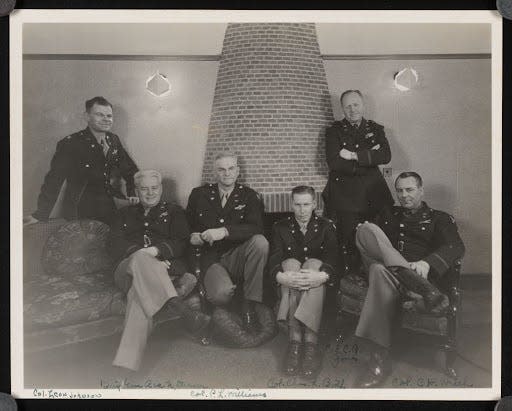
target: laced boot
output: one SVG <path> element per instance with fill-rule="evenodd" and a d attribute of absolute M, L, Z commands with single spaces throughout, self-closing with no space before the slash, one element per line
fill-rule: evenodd
<path fill-rule="evenodd" d="M 302 373 L 304 377 L 309 378 L 314 378 L 317 374 L 320 369 L 320 356 L 318 350 L 318 344 L 311 342 L 306 342 L 304 345 L 304 352 L 302 368 Z"/>
<path fill-rule="evenodd" d="M 297 375 L 300 371 L 301 365 L 303 347 L 302 342 L 298 341 L 293 341 L 293 340 L 289 342 L 285 359 L 284 370 L 284 374 L 291 376 Z"/>

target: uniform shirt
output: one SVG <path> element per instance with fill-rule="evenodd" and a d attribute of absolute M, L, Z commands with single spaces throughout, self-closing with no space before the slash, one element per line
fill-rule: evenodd
<path fill-rule="evenodd" d="M 337 210 L 361 212 L 365 212 L 371 209 L 378 211 L 385 205 L 392 205 L 393 201 L 390 191 L 378 167 L 379 165 L 386 164 L 391 160 L 391 153 L 388 141 L 385 136 L 384 127 L 376 122 L 363 118 L 359 126 L 353 126 L 345 119 L 336 122 L 326 130 L 326 157 L 329 170 L 329 181 L 324 193 L 329 211 Z M 345 160 L 339 156 L 342 149 L 358 153 L 358 160 Z M 374 146 L 380 147 L 372 150 Z"/>
<path fill-rule="evenodd" d="M 424 202 L 414 214 L 404 207 L 395 206 L 382 211 L 377 218 L 376 222 L 389 238 L 392 244 L 404 257 L 407 261 L 412 262 L 422 260 L 427 262 L 432 270 L 441 276 L 451 267 L 456 260 L 462 257 L 465 251 L 464 245 L 459 235 L 454 218 L 447 213 L 432 209 Z"/>
<path fill-rule="evenodd" d="M 326 218 L 313 215 L 308 224 L 306 234 L 301 233 L 299 222 L 292 216 L 288 217 L 277 222 L 273 226 L 268 265 L 270 273 L 273 279 L 280 270 L 282 272 L 281 263 L 288 258 L 293 258 L 297 260 L 302 264 L 309 258 L 315 258 L 321 260 L 323 264 L 320 270 L 328 273 L 332 282 L 336 274 L 337 263 L 339 251 L 337 246 L 336 229 L 332 221 Z"/>
<path fill-rule="evenodd" d="M 32 214 L 37 219 L 43 221 L 47 220 L 54 206 L 64 181 L 68 181 L 63 202 L 63 213 L 65 218 L 69 219 L 80 218 L 80 208 L 81 202 L 87 202 L 86 207 L 94 207 L 99 205 L 95 203 L 94 198 L 100 196 L 125 198 L 119 188 L 112 182 L 119 177 L 123 177 L 126 182 L 126 190 L 129 197 L 134 195 L 133 175 L 139 170 L 123 147 L 118 136 L 110 132 L 106 132 L 106 140 L 110 148 L 105 156 L 102 147 L 88 128 L 70 135 L 59 141 L 54 155 L 51 161 L 50 169 L 45 178 L 38 199 L 37 211 Z"/>
<path fill-rule="evenodd" d="M 230 195 L 225 206 L 221 206 L 218 184 L 207 184 L 193 189 L 189 197 L 187 208 L 187 215 L 191 231 L 200 233 L 208 229 L 225 227 L 229 235 L 222 240 L 214 242 L 212 246 L 205 244 L 201 256 L 203 267 L 210 264 L 219 259 L 222 254 L 249 239 L 254 235 L 263 233 L 263 204 L 257 193 L 249 187 L 237 183 Z"/>
<path fill-rule="evenodd" d="M 111 229 L 111 250 L 114 257 L 118 262 L 141 248 L 154 246 L 158 249 L 160 258 L 164 260 L 172 260 L 183 256 L 189 241 L 190 233 L 185 214 L 182 208 L 176 205 L 161 201 L 145 215 L 144 210 L 141 204 L 127 206 L 119 210 L 117 214 Z"/>

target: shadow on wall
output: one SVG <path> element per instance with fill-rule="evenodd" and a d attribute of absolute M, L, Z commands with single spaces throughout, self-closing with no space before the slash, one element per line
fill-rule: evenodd
<path fill-rule="evenodd" d="M 162 182 L 162 200 L 170 203 L 174 203 L 177 204 L 177 195 L 176 182 L 173 180 L 169 178 L 163 177 Z"/>
<path fill-rule="evenodd" d="M 315 174 L 318 175 L 328 177 L 328 171 L 327 162 L 325 150 L 325 138 L 326 130 L 332 123 L 331 124 L 327 124 L 327 126 L 320 129 L 319 134 L 317 140 L 317 150 L 316 161 L 315 163 L 316 167 Z M 331 117 L 331 121 L 334 120 L 333 113 L 333 107 L 331 95 L 328 93 L 322 93 L 322 99 L 321 106 L 324 110 L 326 119 L 327 118 Z"/>
<path fill-rule="evenodd" d="M 240 173 L 239 176 L 238 181 L 243 184 L 247 184 L 246 176 L 247 174 L 247 168 L 246 170 L 247 164 L 246 160 L 243 155 L 242 157 L 240 154 L 237 150 L 232 150 L 238 157 L 237 162 L 238 160 L 238 165 L 240 169 Z M 214 162 L 212 164 L 213 173 L 214 171 L 213 175 L 215 175 L 215 172 L 214 167 L 215 169 Z"/>
<path fill-rule="evenodd" d="M 123 137 L 127 135 L 129 127 L 130 121 L 129 115 L 123 106 L 121 102 L 113 102 L 109 100 L 108 96 L 106 97 L 114 106 L 113 110 L 114 114 L 114 119 L 113 132 L 119 135 L 124 148 L 127 149 L 125 141 Z M 129 150 L 127 150 L 129 154 L 136 163 L 140 169 L 140 164 L 137 163 L 137 160 Z"/>
<path fill-rule="evenodd" d="M 439 184 L 433 184 L 425 187 L 425 200 L 428 204 L 429 198 L 436 199 L 442 199 L 443 204 L 439 207 L 443 207 L 442 209 L 452 210 L 456 208 L 457 200 L 454 189 L 447 189 L 447 187 Z"/>
<path fill-rule="evenodd" d="M 398 175 L 400 173 L 404 171 L 417 171 L 421 175 L 421 170 L 415 170 L 414 164 L 411 163 L 410 157 L 408 154 L 407 147 L 404 147 L 403 141 L 400 141 L 395 134 L 394 129 L 386 127 L 386 125 L 384 125 L 385 134 L 390 146 L 391 154 L 391 161 L 386 165 L 380 167 L 392 167 L 392 171 L 393 177 L 390 179 L 386 179 L 390 184 L 390 188 L 394 193 L 394 180 Z"/>

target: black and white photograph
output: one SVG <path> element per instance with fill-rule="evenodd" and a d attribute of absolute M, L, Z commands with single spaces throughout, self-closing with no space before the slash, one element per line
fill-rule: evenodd
<path fill-rule="evenodd" d="M 112 11 L 16 10 L 11 16 L 11 335 L 12 393 L 18 398 L 351 399 L 496 399 L 500 398 L 501 321 L 501 18 L 493 11 L 307 11 Z"/>

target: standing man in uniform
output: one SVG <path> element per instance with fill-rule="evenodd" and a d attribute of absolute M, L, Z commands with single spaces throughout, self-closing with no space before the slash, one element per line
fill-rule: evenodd
<path fill-rule="evenodd" d="M 422 309 L 435 314 L 442 314 L 448 306 L 448 298 L 436 287 L 443 282 L 443 276 L 464 253 L 465 247 L 460 237 L 453 217 L 446 213 L 431 208 L 422 200 L 424 195 L 422 178 L 416 172 L 404 172 L 399 175 L 395 182 L 396 193 L 401 206 L 387 208 L 378 216 L 376 224 L 366 222 L 357 227 L 356 242 L 369 276 L 369 287 L 361 313 L 355 335 L 369 340 L 373 348 L 367 370 L 359 379 L 356 385 L 363 388 L 376 387 L 383 383 L 391 371 L 389 352 L 391 341 L 391 331 L 398 312 L 399 303 L 406 291 L 411 291 L 423 297 L 423 302 L 417 305 L 418 309 Z"/>
<path fill-rule="evenodd" d="M 196 277 L 189 273 L 183 258 L 187 247 L 190 234 L 185 214 L 181 207 L 161 201 L 162 189 L 161 174 L 153 170 L 144 170 L 134 174 L 135 190 L 140 200 L 139 204 L 125 207 L 118 211 L 111 231 L 111 251 L 118 264 L 114 274 L 116 285 L 127 294 L 127 305 L 124 331 L 113 364 L 119 366 L 134 370 L 139 368 L 149 334 L 152 327 L 152 318 L 166 303 L 182 316 L 187 327 L 194 333 L 202 333 L 208 325 L 210 317 L 198 311 L 192 311 L 182 299 L 192 291 L 196 283 Z"/>
<path fill-rule="evenodd" d="M 314 212 L 316 205 L 314 188 L 307 186 L 299 186 L 292 189 L 292 204 L 294 216 L 276 222 L 273 227 L 268 267 L 271 275 L 280 284 L 281 298 L 278 314 L 278 320 L 288 321 L 289 343 L 284 364 L 284 372 L 288 375 L 296 375 L 301 371 L 303 376 L 310 378 L 316 376 L 321 364 L 318 348 L 318 333 L 321 321 L 327 283 L 332 283 L 336 274 L 337 258 L 338 254 L 335 224 L 326 218 L 317 216 Z"/>
<path fill-rule="evenodd" d="M 88 128 L 70 135 L 59 141 L 48 172 L 44 180 L 38 199 L 37 209 L 33 214 L 23 218 L 26 225 L 48 220 L 57 199 L 63 183 L 67 182 L 63 203 L 63 215 L 67 220 L 88 218 L 99 220 L 108 224 L 112 222 L 116 209 L 113 197 L 129 200 L 125 203 L 136 204 L 139 198 L 134 197 L 133 176 L 137 171 L 137 167 L 123 147 L 118 136 L 110 132 L 113 124 L 112 104 L 102 97 L 95 97 L 85 102 L 85 117 Z M 126 183 L 127 199 L 113 182 L 119 176 L 123 177 Z"/>
<path fill-rule="evenodd" d="M 216 156 L 214 163 L 214 171 L 217 182 L 194 188 L 189 196 L 187 213 L 191 227 L 190 243 L 195 246 L 202 246 L 201 257 L 201 268 L 204 273 L 204 283 L 207 299 L 215 305 L 225 305 L 229 303 L 238 288 L 243 295 L 242 306 L 242 316 L 244 327 L 249 331 L 255 331 L 255 321 L 254 302 L 262 303 L 263 276 L 268 254 L 268 242 L 263 235 L 263 205 L 257 193 L 249 187 L 237 183 L 239 172 L 236 155 L 229 153 L 221 153 Z"/>
<path fill-rule="evenodd" d="M 358 224 L 366 220 L 371 220 L 383 207 L 392 205 L 393 201 L 390 191 L 378 167 L 382 164 L 387 164 L 391 159 L 390 147 L 386 138 L 383 126 L 373 121 L 364 118 L 364 102 L 360 90 L 347 90 L 341 94 L 341 105 L 345 118 L 341 121 L 337 121 L 326 131 L 326 155 L 329 171 L 329 179 L 323 195 L 326 199 L 327 215 L 335 220 L 338 228 L 338 237 L 341 244 L 345 246 L 347 259 L 344 263 L 349 271 L 355 271 L 360 263 L 354 241 L 355 229 Z"/>

